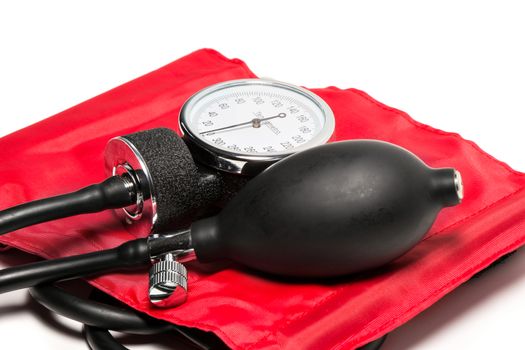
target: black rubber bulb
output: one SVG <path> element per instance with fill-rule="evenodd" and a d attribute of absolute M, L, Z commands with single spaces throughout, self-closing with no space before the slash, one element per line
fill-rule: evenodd
<path fill-rule="evenodd" d="M 276 274 L 304 277 L 323 277 L 343 275 L 367 270 L 383 265 L 405 253 L 423 238 L 442 208 L 458 204 L 462 197 L 461 179 L 457 171 L 450 168 L 435 169 L 427 167 L 417 156 L 402 148 L 385 142 L 368 140 L 356 140 L 323 145 L 291 156 L 272 166 L 254 179 L 236 195 L 217 216 L 195 222 L 191 227 L 192 244 L 198 259 L 204 263 L 220 259 L 230 259 L 256 269 Z"/>

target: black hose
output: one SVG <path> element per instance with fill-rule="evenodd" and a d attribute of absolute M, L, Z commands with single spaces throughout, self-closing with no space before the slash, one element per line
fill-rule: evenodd
<path fill-rule="evenodd" d="M 173 329 L 174 325 L 155 319 L 124 306 L 115 306 L 88 299 L 81 298 L 67 292 L 61 288 L 51 285 L 40 285 L 31 288 L 29 291 L 31 295 L 37 302 L 53 312 L 86 325 L 101 328 L 114 330 L 131 334 L 154 334 Z"/>
<path fill-rule="evenodd" d="M 84 328 L 84 332 L 85 338 L 91 350 L 129 350 L 125 347 L 117 341 L 113 337 L 108 330 L 103 329 L 91 326 L 85 325 Z"/>
<path fill-rule="evenodd" d="M 34 286 L 38 284 L 82 277 L 107 271 L 137 266 L 148 265 L 150 261 L 147 239 L 136 239 L 125 243 L 116 248 L 101 251 L 92 253 L 45 261 L 4 269 L 0 271 L 0 294 L 15 290 Z"/>
<path fill-rule="evenodd" d="M 109 178 L 101 183 L 92 185 L 71 193 L 39 200 L 23 204 L 0 211 L 0 235 L 4 234 L 29 226 L 45 222 L 80 214 L 92 213 L 110 209 L 122 208 L 133 204 L 136 199 L 132 185 L 125 177 L 114 176 Z"/>

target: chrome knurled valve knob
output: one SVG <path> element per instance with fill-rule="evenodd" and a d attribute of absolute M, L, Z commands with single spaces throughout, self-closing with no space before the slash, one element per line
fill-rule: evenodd
<path fill-rule="evenodd" d="M 150 301 L 156 306 L 164 308 L 173 307 L 177 306 L 185 302 L 187 297 L 187 271 L 183 264 L 175 260 L 174 254 L 165 254 L 158 262 L 154 263 L 150 270 L 149 277 L 149 293 Z"/>

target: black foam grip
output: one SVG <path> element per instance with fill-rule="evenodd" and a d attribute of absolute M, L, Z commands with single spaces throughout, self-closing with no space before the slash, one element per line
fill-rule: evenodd
<path fill-rule="evenodd" d="M 157 215 L 156 230 L 163 230 L 187 224 L 188 213 L 194 206 L 194 199 L 195 193 L 198 188 L 198 172 L 197 167 L 186 145 L 174 131 L 166 128 L 158 128 L 123 136 L 137 148 L 149 169 L 153 183 L 152 191 L 157 203 Z"/>

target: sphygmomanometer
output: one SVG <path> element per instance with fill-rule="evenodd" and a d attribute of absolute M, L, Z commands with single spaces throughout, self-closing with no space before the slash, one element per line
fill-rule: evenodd
<path fill-rule="evenodd" d="M 374 140 L 356 140 L 327 143 L 334 130 L 335 120 L 331 109 L 320 97 L 305 89 L 277 81 L 261 79 L 242 79 L 212 85 L 194 94 L 182 107 L 179 119 L 182 139 L 174 131 L 164 128 L 146 130 L 109 140 L 105 153 L 107 180 L 72 193 L 19 205 L 0 212 L 0 232 L 4 234 L 28 226 L 73 215 L 116 209 L 126 226 L 137 238 L 112 249 L 13 267 L 0 271 L 0 293 L 30 287 L 33 296 L 50 309 L 86 324 L 86 336 L 92 348 L 122 348 L 105 329 L 127 331 L 140 334 L 176 330 L 204 348 L 208 347 L 195 331 L 154 320 L 120 307 L 102 304 L 97 300 L 81 300 L 48 283 L 151 264 L 149 295 L 151 303 L 158 307 L 175 307 L 185 302 L 190 291 L 185 263 L 194 260 L 209 262 L 229 260 L 271 277 L 317 281 L 369 271 L 384 265 L 405 253 L 421 240 L 442 208 L 459 204 L 464 196 L 460 173 L 452 168 L 431 168 L 409 151 L 390 143 Z M 381 345 L 379 341 L 369 345 L 369 349 Z"/>

